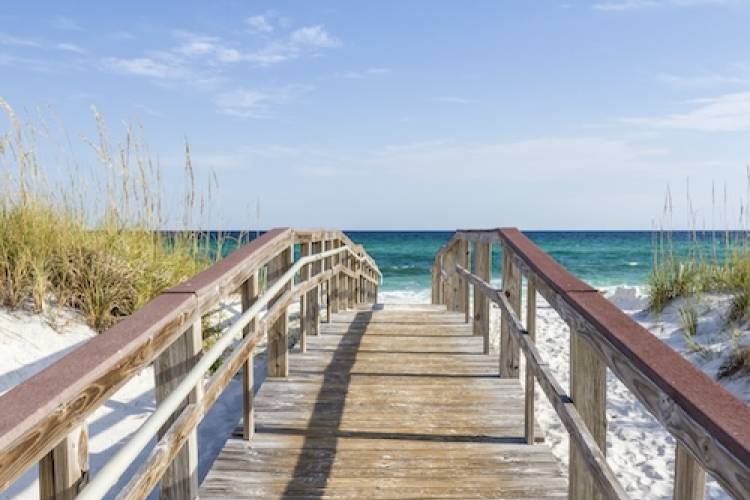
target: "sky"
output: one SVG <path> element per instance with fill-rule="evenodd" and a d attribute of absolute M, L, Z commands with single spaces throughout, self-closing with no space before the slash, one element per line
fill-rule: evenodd
<path fill-rule="evenodd" d="M 358 229 L 443 229 L 514 226 L 524 229 L 648 229 L 662 219 L 667 189 L 671 190 L 675 226 L 687 225 L 689 191 L 695 225 L 716 226 L 722 217 L 734 224 L 746 202 L 750 148 L 750 2 L 742 0 L 435 1 L 320 1 L 7 2 L 0 13 L 0 95 L 17 110 L 51 109 L 75 139 L 96 136 L 91 105 L 103 115 L 115 142 L 124 138 L 126 123 L 141 127 L 150 152 L 159 159 L 168 191 L 184 187 L 184 143 L 188 141 L 196 178 L 202 186 L 214 174 L 219 187 L 213 196 L 210 227 L 229 229 L 283 226 Z M 3 116 L 0 133 L 10 130 Z"/>

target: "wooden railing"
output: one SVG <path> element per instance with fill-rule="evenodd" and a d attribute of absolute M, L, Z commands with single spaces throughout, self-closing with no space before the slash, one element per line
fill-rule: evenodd
<path fill-rule="evenodd" d="M 366 252 L 340 231 L 307 230 L 273 229 L 189 280 L 174 287 L 149 302 L 142 309 L 0 397 L 0 493 L 29 468 L 39 463 L 41 499 L 99 498 L 108 492 L 155 435 L 159 441 L 117 498 L 144 498 L 159 482 L 161 495 L 166 498 L 195 498 L 197 494 L 197 425 L 238 371 L 242 368 L 244 437 L 249 440 L 253 434 L 253 350 L 263 335 L 267 336 L 267 376 L 282 377 L 288 375 L 288 306 L 300 297 L 300 345 L 304 351 L 306 334 L 318 334 L 320 300 L 323 296 L 327 315 L 363 303 L 376 303 L 380 278 L 378 267 Z M 86 419 L 137 372 L 153 362 L 157 409 L 119 451 L 91 479 L 88 475 Z M 201 318 L 236 290 L 241 291 L 243 312 L 208 351 L 202 352 Z M 204 384 L 207 369 L 231 347 L 218 369 Z M 300 259 L 294 263 L 294 244 L 300 245 Z M 234 341 L 242 333 L 242 341 Z"/>
<path fill-rule="evenodd" d="M 484 230 L 459 230 L 437 254 L 432 272 L 432 301 L 454 311 L 465 311 L 467 323 L 473 316 L 474 334 L 484 336 L 485 353 L 489 352 L 489 301 L 501 309 L 499 372 L 500 377 L 519 377 L 520 351 L 526 359 L 525 430 L 527 442 L 534 443 L 534 386 L 537 381 L 570 435 L 569 494 L 571 499 L 628 498 L 606 460 L 606 369 L 610 369 L 677 441 L 675 465 L 674 499 L 700 499 L 704 497 L 705 471 L 710 473 L 729 494 L 739 499 L 750 499 L 750 408 L 613 305 L 596 290 L 573 276 L 515 228 Z M 536 303 L 538 292 L 570 327 L 570 394 L 566 394 L 537 350 L 535 343 Z M 493 244 L 502 250 L 502 289 L 490 285 Z M 521 322 L 522 280 L 525 276 L 527 285 L 527 325 Z M 470 284 L 473 288 L 473 309 L 470 313 Z"/>

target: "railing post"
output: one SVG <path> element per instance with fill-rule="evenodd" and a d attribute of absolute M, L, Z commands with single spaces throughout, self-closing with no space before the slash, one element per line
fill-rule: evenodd
<path fill-rule="evenodd" d="M 267 372 L 269 377 L 288 377 L 288 307 L 280 315 L 272 325 L 267 325 Z M 273 272 L 272 276 L 277 279 L 291 267 L 293 260 L 293 246 L 291 246 L 279 254 L 272 262 Z M 279 293 L 277 298 L 284 294 L 290 288 L 291 284 L 287 284 Z"/>
<path fill-rule="evenodd" d="M 510 332 L 510 320 L 504 312 L 501 316 L 500 361 L 499 373 L 501 378 L 518 378 L 519 374 L 520 350 L 518 343 L 514 339 Z M 521 301 L 521 273 L 517 266 L 513 261 L 512 256 L 512 251 L 507 245 L 503 245 L 502 288 L 514 312 L 520 317 Z"/>
<path fill-rule="evenodd" d="M 462 282 L 462 289 L 463 307 L 465 314 L 465 323 L 469 323 L 472 316 L 470 305 L 470 293 L 468 280 L 463 279 Z M 471 255 L 470 250 L 470 245 L 468 240 L 461 240 L 460 245 L 462 258 L 461 261 L 461 266 L 468 270 L 471 268 L 470 259 Z"/>
<path fill-rule="evenodd" d="M 525 382 L 525 436 L 527 444 L 534 444 L 535 440 L 534 432 L 535 428 L 535 410 L 534 405 L 535 377 L 527 361 L 526 365 Z M 536 339 L 536 292 L 535 279 L 530 273 L 527 278 L 527 310 L 526 327 L 529 338 L 534 343 Z"/>
<path fill-rule="evenodd" d="M 705 496 L 705 471 L 695 460 L 682 445 L 678 443 L 675 448 L 675 467 L 673 500 L 703 500 Z"/>
<path fill-rule="evenodd" d="M 330 291 L 329 295 L 331 308 L 331 312 L 335 313 L 339 312 L 339 289 L 340 273 L 338 273 L 333 275 L 330 281 Z M 338 266 L 341 262 L 341 258 L 340 254 L 333 257 L 333 267 Z M 332 244 L 332 248 L 339 248 L 341 243 L 337 240 L 334 240 Z"/>
<path fill-rule="evenodd" d="M 456 265 L 463 262 L 459 255 L 459 241 L 454 241 L 451 246 L 444 255 L 444 266 L 447 276 L 445 291 L 445 303 L 448 311 L 461 311 L 463 302 L 460 296 L 460 278 L 455 269 Z"/>
<path fill-rule="evenodd" d="M 306 352 L 306 337 L 309 330 L 309 322 L 308 318 L 309 312 L 309 298 L 306 294 L 302 294 L 299 299 L 299 339 L 301 352 Z M 305 257 L 311 255 L 311 242 L 305 242 L 300 244 L 300 257 Z M 310 279 L 310 264 L 303 266 L 300 272 L 301 281 L 304 282 Z"/>
<path fill-rule="evenodd" d="M 325 295 L 326 317 L 325 322 L 330 324 L 331 318 L 331 310 L 332 306 L 331 302 L 332 298 L 331 289 L 333 278 L 329 278 L 325 283 Z M 333 265 L 333 258 L 328 256 L 325 260 L 325 271 L 332 269 Z M 324 242 L 323 246 L 326 251 L 333 249 L 333 241 L 329 240 Z"/>
<path fill-rule="evenodd" d="M 72 500 L 85 485 L 88 479 L 89 462 L 88 451 L 88 432 L 87 427 L 85 423 L 68 435 L 39 462 L 39 496 L 41 500 Z"/>
<path fill-rule="evenodd" d="M 253 399 L 254 373 L 254 354 L 252 351 L 243 365 L 242 379 L 243 383 L 243 438 L 248 441 L 253 437 L 255 429 L 254 422 Z M 241 287 L 242 305 L 243 312 L 250 308 L 257 299 L 259 293 L 258 274 L 257 270 L 251 277 L 246 280 Z M 243 338 L 256 331 L 257 326 L 257 320 L 253 319 L 243 330 Z"/>
<path fill-rule="evenodd" d="M 201 320 L 197 320 L 185 333 L 176 340 L 155 360 L 154 367 L 156 384 L 155 393 L 157 406 L 164 400 L 181 381 L 199 359 L 202 352 L 202 327 Z M 164 474 L 160 482 L 160 498 L 167 499 L 193 499 L 198 497 L 198 480 L 197 429 L 193 429 L 186 442 Z M 202 386 L 198 385 L 182 403 L 164 425 L 157 435 L 158 440 L 162 437 L 187 404 L 197 402 L 202 396 Z"/>
<path fill-rule="evenodd" d="M 432 283 L 431 281 L 432 289 L 432 304 L 436 305 L 440 304 L 440 290 L 441 286 L 440 263 L 441 258 L 442 257 L 438 256 L 433 263 L 432 268 Z"/>
<path fill-rule="evenodd" d="M 582 335 L 578 334 L 572 324 L 570 328 L 570 390 L 571 398 L 588 429 L 604 455 L 606 451 L 606 366 L 599 358 L 593 349 L 587 344 Z M 601 495 L 590 473 L 583 457 L 579 452 L 576 446 L 572 445 L 569 448 L 569 498 L 586 500 L 601 499 Z"/>
<path fill-rule="evenodd" d="M 320 305 L 319 301 L 320 293 L 320 286 L 318 285 L 311 290 L 307 292 L 305 301 L 307 306 L 306 317 L 307 323 L 306 332 L 315 336 L 319 335 L 320 315 Z M 322 272 L 322 261 L 317 261 L 312 263 L 308 271 L 309 277 L 313 277 Z M 316 254 L 321 253 L 322 246 L 322 242 L 313 242 L 311 245 L 311 254 Z"/>
<path fill-rule="evenodd" d="M 483 350 L 484 354 L 489 354 L 490 350 L 489 333 L 489 321 L 490 307 L 488 299 L 479 291 L 478 287 L 474 286 L 474 316 L 473 331 L 474 335 L 481 335 L 483 338 Z M 491 278 L 491 243 L 487 243 L 476 241 L 474 243 L 474 273 L 484 281 L 489 282 Z"/>

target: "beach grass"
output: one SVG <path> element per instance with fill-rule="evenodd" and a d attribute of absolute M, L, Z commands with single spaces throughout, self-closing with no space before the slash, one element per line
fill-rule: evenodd
<path fill-rule="evenodd" d="M 745 210 L 740 209 L 739 229 L 709 230 L 697 230 L 697 216 L 688 190 L 687 199 L 690 225 L 690 245 L 686 254 L 677 254 L 674 250 L 672 226 L 672 201 L 669 187 L 665 199 L 664 210 L 659 230 L 654 232 L 653 245 L 653 265 L 648 279 L 649 309 L 658 313 L 676 298 L 692 296 L 703 293 L 727 293 L 734 297 L 727 319 L 731 322 L 743 321 L 750 312 L 750 241 Z M 712 215 L 717 212 L 724 213 L 722 224 L 728 227 L 726 186 L 724 190 L 724 205 L 720 211 L 716 207 L 716 189 L 712 186 Z M 748 196 L 750 196 L 750 167 L 748 167 L 747 184 Z"/>
<path fill-rule="evenodd" d="M 167 233 L 160 231 L 166 220 L 161 210 L 164 204 L 159 164 L 152 160 L 138 135 L 129 126 L 122 144 L 112 147 L 103 118 L 93 109 L 97 133 L 97 140 L 86 140 L 96 164 L 87 169 L 74 164 L 63 175 L 51 173 L 54 168 L 44 162 L 35 142 L 45 127 L 19 118 L 12 107 L 0 97 L 0 107 L 5 113 L 9 126 L 6 133 L 0 136 L 0 180 L 4 186 L 0 194 L 0 304 L 12 309 L 27 308 L 40 313 L 51 304 L 72 307 L 81 312 L 90 326 L 100 332 L 133 312 L 165 289 L 193 275 L 210 264 L 219 254 L 194 229 Z M 186 146 L 184 177 L 187 188 L 182 202 L 186 227 L 197 204 L 204 207 L 207 200 L 196 195 L 189 150 Z"/>

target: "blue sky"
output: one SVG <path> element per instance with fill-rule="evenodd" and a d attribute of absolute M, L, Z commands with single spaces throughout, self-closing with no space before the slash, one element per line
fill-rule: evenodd
<path fill-rule="evenodd" d="M 675 225 L 685 225 L 685 185 L 688 178 L 699 224 L 711 224 L 711 183 L 720 194 L 727 184 L 729 220 L 736 220 L 746 189 L 745 167 L 750 158 L 750 3 L 739 0 L 662 0 L 518 1 L 302 2 L 8 2 L 0 13 L 0 94 L 19 110 L 51 105 L 74 136 L 93 137 L 92 103 L 103 114 L 115 139 L 124 135 L 124 122 L 142 124 L 150 150 L 160 159 L 168 185 L 181 186 L 183 142 L 189 140 L 197 178 L 203 183 L 215 171 L 220 192 L 210 225 L 227 228 L 255 227 L 260 203 L 260 226 L 323 226 L 364 229 L 487 227 L 511 225 L 529 229 L 582 228 L 624 229 L 647 228 L 661 215 L 667 183 L 675 198 Z"/>

